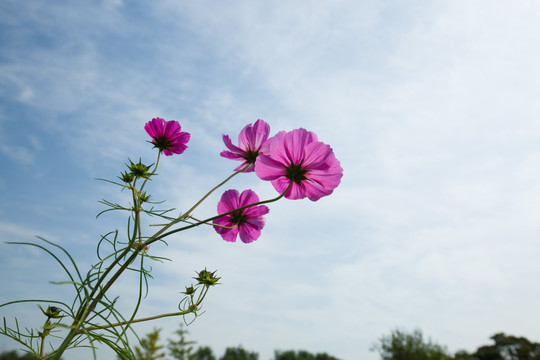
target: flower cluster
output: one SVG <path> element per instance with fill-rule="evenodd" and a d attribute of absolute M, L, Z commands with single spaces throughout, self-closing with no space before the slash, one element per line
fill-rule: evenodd
<path fill-rule="evenodd" d="M 107 207 L 97 215 L 113 211 L 128 212 L 127 230 L 122 238 L 117 230 L 104 234 L 97 243 L 97 261 L 88 272 L 80 271 L 72 256 L 60 245 L 39 237 L 35 243 L 17 242 L 12 243 L 35 246 L 44 250 L 59 263 L 68 276 L 68 281 L 58 283 L 72 286 L 74 298 L 72 302 L 46 300 L 53 304 L 45 308 L 38 305 L 46 319 L 39 330 L 29 329 L 21 330 L 16 319 L 14 328 L 7 327 L 5 318 L 0 334 L 15 340 L 38 359 L 60 359 L 65 351 L 80 346 L 88 346 L 94 350 L 96 343 L 106 344 L 122 359 L 135 359 L 127 334 L 133 331 L 132 324 L 168 317 L 196 318 L 201 311 L 203 302 L 210 288 L 218 284 L 220 280 L 215 271 L 204 270 L 196 272 L 195 282 L 185 287 L 177 311 L 137 318 L 139 306 L 148 288 L 147 280 L 151 272 L 148 261 L 163 261 L 163 257 L 154 255 L 150 248 L 151 244 L 162 241 L 170 235 L 203 225 L 210 225 L 226 242 L 235 242 L 238 236 L 243 243 L 252 243 L 260 237 L 269 209 L 266 205 L 282 198 L 318 200 L 332 193 L 341 181 L 343 171 L 330 146 L 320 142 L 315 134 L 302 128 L 270 135 L 270 126 L 260 119 L 242 129 L 238 137 L 238 144 L 234 145 L 228 135 L 222 135 L 226 150 L 220 153 L 222 157 L 241 162 L 230 176 L 209 191 L 189 209 L 175 216 L 170 215 L 175 209 L 162 209 L 147 192 L 146 186 L 157 173 L 162 154 L 169 156 L 185 152 L 191 134 L 183 132 L 179 122 L 156 117 L 144 125 L 154 147 L 158 149 L 156 161 L 150 165 L 129 160 L 124 171 L 119 175 L 120 182 L 101 179 L 131 193 L 125 205 L 105 200 L 99 202 Z M 225 190 L 217 205 L 217 214 L 202 220 L 192 216 L 196 209 L 215 191 L 235 176 L 253 172 L 260 180 L 269 181 L 279 194 L 274 198 L 263 200 L 251 189 L 240 191 L 233 189 Z M 139 277 L 134 306 L 130 315 L 125 317 L 116 307 L 117 296 L 111 296 L 112 285 L 127 271 L 135 271 Z M 59 345 L 48 350 L 49 336 L 64 338 Z M 159 218 L 159 222 L 147 228 L 147 216 Z M 26 302 L 43 302 L 35 299 L 11 301 L 0 306 Z"/>
<path fill-rule="evenodd" d="M 223 157 L 242 162 L 234 170 L 238 173 L 254 172 L 261 180 L 270 181 L 280 197 L 290 199 L 302 199 L 307 198 L 314 201 L 331 194 L 340 183 L 343 173 L 340 163 L 335 156 L 331 147 L 318 140 L 316 134 L 303 128 L 296 129 L 288 132 L 282 130 L 270 138 L 270 126 L 264 121 L 260 119 L 253 124 L 249 124 L 242 129 L 238 137 L 238 145 L 234 145 L 228 135 L 223 135 L 223 141 L 227 149 L 219 154 Z M 262 205 L 256 193 L 250 189 L 241 192 L 233 189 L 224 192 L 217 206 L 218 216 L 213 219 L 214 230 L 226 241 L 235 242 L 238 235 L 243 243 L 250 243 L 258 239 L 265 224 L 265 216 L 269 211 L 268 207 Z M 167 155 L 184 152 L 190 134 L 181 132 L 180 125 L 175 121 L 166 121 L 156 117 L 144 127 L 153 140 L 154 146 Z"/>

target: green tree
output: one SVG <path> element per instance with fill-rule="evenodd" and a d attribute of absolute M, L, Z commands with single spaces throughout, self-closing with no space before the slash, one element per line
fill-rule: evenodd
<path fill-rule="evenodd" d="M 219 359 L 221 360 L 258 360 L 259 354 L 255 352 L 253 352 L 247 351 L 240 346 L 238 347 L 230 347 L 226 348 L 224 355 Z"/>
<path fill-rule="evenodd" d="M 433 342 L 424 340 L 421 330 L 417 329 L 410 333 L 397 329 L 392 331 L 390 335 L 382 336 L 379 340 L 379 342 L 374 344 L 371 349 L 373 351 L 378 351 L 382 360 L 448 360 L 452 358 L 449 354 L 446 348 Z"/>
<path fill-rule="evenodd" d="M 0 360 L 35 360 L 36 358 L 35 356 L 29 353 L 25 353 L 21 356 L 17 351 L 13 350 L 12 351 L 8 351 L 0 353 Z"/>
<path fill-rule="evenodd" d="M 287 351 L 275 351 L 274 359 L 277 360 L 340 360 L 336 358 L 325 353 L 321 353 L 313 354 L 303 350 L 297 351 L 289 350 Z"/>
<path fill-rule="evenodd" d="M 453 359 L 456 360 L 472 360 L 471 354 L 464 350 L 458 350 L 454 355 Z"/>
<path fill-rule="evenodd" d="M 538 343 L 532 342 L 523 337 L 516 337 L 502 333 L 498 333 L 490 337 L 494 342 L 494 344 L 479 347 L 476 352 L 470 355 L 472 360 L 540 360 L 540 344 Z"/>
<path fill-rule="evenodd" d="M 185 329 L 183 324 L 181 322 L 179 329 L 174 333 L 178 336 L 178 340 L 168 340 L 169 344 L 168 345 L 169 354 L 175 359 L 182 360 L 194 360 L 193 345 L 197 342 L 186 340 L 186 336 L 189 332 Z"/>
<path fill-rule="evenodd" d="M 156 345 L 159 339 L 159 334 L 162 329 L 155 329 L 140 340 L 141 347 L 135 347 L 136 360 L 154 360 L 166 357 L 166 353 L 160 351 L 164 346 L 160 345 Z"/>
<path fill-rule="evenodd" d="M 193 360 L 216 360 L 216 358 L 211 348 L 207 346 L 202 346 L 204 347 L 200 347 L 194 352 L 193 356 Z"/>
<path fill-rule="evenodd" d="M 326 353 L 317 353 L 315 356 L 315 360 L 339 360 L 339 359 Z"/>

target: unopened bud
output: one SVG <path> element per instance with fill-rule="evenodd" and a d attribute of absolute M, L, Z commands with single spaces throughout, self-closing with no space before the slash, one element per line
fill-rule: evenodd
<path fill-rule="evenodd" d="M 208 286 L 213 286 L 217 284 L 220 279 L 220 277 L 216 277 L 215 274 L 218 271 L 210 272 L 205 269 L 198 273 L 198 276 L 193 279 L 198 280 L 199 284 L 200 284 Z"/>
<path fill-rule="evenodd" d="M 196 290 L 193 286 L 188 286 L 190 287 L 186 287 L 186 290 L 182 293 L 186 295 L 191 295 L 195 294 Z"/>
<path fill-rule="evenodd" d="M 132 176 L 136 178 L 149 178 L 150 176 L 149 169 L 150 171 L 150 166 L 143 165 L 140 159 L 138 163 L 133 163 L 130 159 L 130 165 L 128 165 L 128 167 Z"/>
<path fill-rule="evenodd" d="M 129 184 L 130 183 L 134 180 L 134 178 L 133 174 L 129 173 L 126 171 L 124 171 L 119 178 L 120 179 L 124 182 Z"/>
<path fill-rule="evenodd" d="M 40 308 L 44 315 L 48 317 L 49 319 L 52 318 L 57 319 L 63 317 L 60 315 L 61 309 L 59 308 L 54 306 L 50 306 L 46 309 L 48 310 L 43 310 L 40 306 Z"/>

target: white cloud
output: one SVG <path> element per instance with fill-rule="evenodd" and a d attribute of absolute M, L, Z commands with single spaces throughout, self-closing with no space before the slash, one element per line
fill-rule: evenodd
<path fill-rule="evenodd" d="M 345 171 L 343 182 L 332 196 L 315 203 L 283 201 L 272 205 L 263 237 L 252 246 L 224 243 L 209 229 L 198 229 L 189 235 L 174 237 L 165 253 L 178 261 L 156 267 L 164 278 L 155 282 L 156 295 L 147 304 L 151 308 L 177 294 L 185 277 L 200 266 L 214 266 L 223 272 L 224 282 L 208 300 L 207 313 L 189 329 L 194 338 L 217 349 L 241 344 L 271 358 L 273 349 L 303 348 L 327 352 L 345 359 L 378 357 L 367 349 L 378 337 L 396 326 L 417 327 L 454 350 L 464 347 L 470 350 L 487 342 L 492 332 L 502 330 L 534 338 L 539 326 L 524 314 L 534 311 L 539 292 L 527 284 L 536 278 L 540 270 L 533 256 L 537 252 L 539 179 L 537 141 L 540 131 L 536 118 L 540 110 L 535 97 L 539 89 L 537 37 L 539 29 L 536 19 L 540 8 L 533 2 L 445 2 L 432 5 L 344 1 L 321 3 L 296 2 L 292 5 L 200 2 L 160 2 L 144 13 L 158 23 L 135 26 L 122 2 L 103 3 L 103 8 L 52 8 L 43 23 L 38 15 L 46 9 L 34 4 L 28 16 L 43 29 L 54 29 L 69 41 L 60 47 L 31 47 L 29 60 L 2 62 L 2 82 L 14 90 L 13 100 L 48 112 L 46 122 L 59 131 L 66 144 L 93 174 L 140 152 L 149 157 L 141 124 L 156 115 L 177 119 L 193 135 L 189 150 L 180 159 L 164 159 L 155 190 L 156 197 L 168 196 L 168 204 L 182 210 L 233 168 L 224 158 L 218 163 L 222 131 L 234 137 L 243 125 L 260 117 L 270 122 L 274 131 L 302 126 L 314 131 L 334 149 Z M 249 177 L 233 181 L 230 186 L 252 186 L 263 195 L 273 196 L 273 189 Z M 140 44 L 140 48 L 123 48 L 121 42 L 108 43 L 106 34 Z M 220 191 L 198 212 L 213 213 Z M 107 54 L 115 48 L 130 50 L 128 62 L 119 52 Z M 95 14 L 107 8 L 103 16 L 85 20 L 85 13 Z M 156 54 L 139 63 L 136 58 L 154 50 Z M 71 34 L 77 22 L 83 23 L 83 32 Z M 65 24 L 55 25 L 60 16 L 69 19 Z M 102 37 L 91 35 L 94 27 Z"/>

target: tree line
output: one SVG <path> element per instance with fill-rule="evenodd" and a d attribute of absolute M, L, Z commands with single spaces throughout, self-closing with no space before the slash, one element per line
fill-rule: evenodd
<path fill-rule="evenodd" d="M 222 356 L 217 357 L 210 346 L 203 346 L 195 347 L 196 342 L 187 339 L 188 332 L 181 323 L 179 329 L 174 332 L 175 338 L 167 340 L 167 346 L 160 344 L 160 335 L 161 329 L 155 329 L 140 339 L 139 345 L 132 348 L 136 358 L 128 360 L 233 360 L 259 360 L 259 353 L 247 350 L 240 346 L 226 348 Z M 303 350 L 294 350 L 280 351 L 276 350 L 274 353 L 274 360 L 341 360 L 325 353 L 313 353 Z M 16 350 L 0 353 L 0 360 L 36 360 L 32 354 L 27 353 L 20 355 Z M 119 360 L 126 360 L 128 359 L 116 359 Z"/>
<path fill-rule="evenodd" d="M 371 350 L 379 353 L 381 360 L 540 360 L 540 343 L 530 341 L 526 338 L 497 333 L 490 337 L 493 343 L 480 346 L 473 352 L 459 350 L 453 354 L 448 351 L 446 347 L 424 337 L 421 330 L 417 329 L 411 332 L 400 329 L 394 329 L 390 334 L 381 336 L 372 346 Z M 222 355 L 218 358 L 210 346 L 201 346 L 195 347 L 196 342 L 187 339 L 188 332 L 182 325 L 174 334 L 176 338 L 167 340 L 167 346 L 159 344 L 161 329 L 155 329 L 140 339 L 140 344 L 134 348 L 135 360 L 259 360 L 259 353 L 245 349 L 241 346 L 233 347 L 227 347 Z M 313 353 L 303 350 L 291 350 L 283 351 L 275 350 L 273 360 L 340 360 L 326 353 Z M 15 351 L 0 352 L 0 360 L 31 360 L 36 359 L 30 354 L 21 355 Z"/>
<path fill-rule="evenodd" d="M 419 329 L 409 332 L 399 329 L 395 329 L 388 335 L 383 336 L 372 346 L 371 350 L 379 352 L 381 360 L 540 360 L 540 343 L 532 342 L 526 338 L 509 335 L 502 333 L 497 333 L 490 337 L 493 342 L 492 344 L 480 346 L 475 351 L 470 353 L 464 350 L 460 350 L 453 354 L 450 353 L 445 346 L 437 344 L 429 339 L 425 340 L 422 333 Z"/>
<path fill-rule="evenodd" d="M 212 349 L 208 346 L 200 346 L 195 349 L 196 342 L 185 339 L 188 332 L 182 325 L 175 333 L 177 339 L 168 339 L 168 344 L 166 348 L 170 357 L 177 360 L 259 360 L 259 353 L 247 350 L 240 346 L 226 348 L 223 355 L 217 358 Z M 140 347 L 135 347 L 136 360 L 164 360 L 169 359 L 164 345 L 158 345 L 160 329 L 155 329 L 140 341 Z M 296 350 L 280 351 L 276 350 L 274 354 L 274 360 L 340 360 L 326 353 L 318 353 L 314 354 L 304 350 L 294 351 Z"/>

